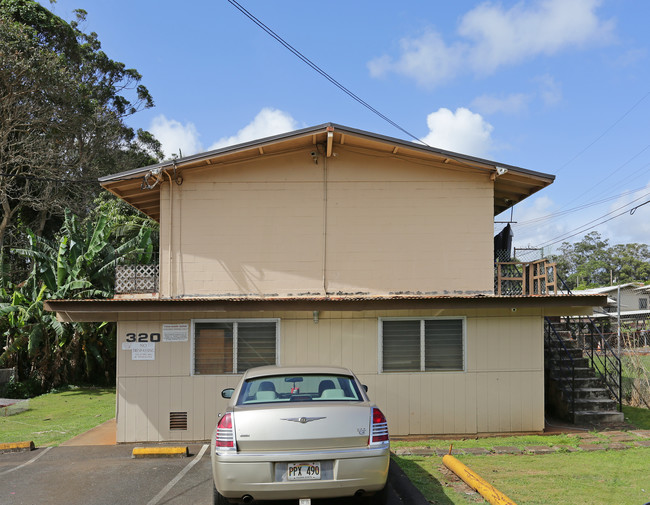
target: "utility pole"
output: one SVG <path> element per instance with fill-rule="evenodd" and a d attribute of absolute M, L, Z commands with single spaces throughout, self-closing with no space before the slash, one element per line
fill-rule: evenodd
<path fill-rule="evenodd" d="M 617 353 L 619 357 L 621 353 L 621 298 L 620 283 L 617 288 L 617 327 L 618 325 L 617 334 Z"/>

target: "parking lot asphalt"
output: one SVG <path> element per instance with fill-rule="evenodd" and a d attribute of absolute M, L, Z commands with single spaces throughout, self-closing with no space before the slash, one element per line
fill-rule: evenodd
<path fill-rule="evenodd" d="M 188 445 L 190 456 L 185 458 L 172 458 L 132 459 L 133 444 L 119 445 L 87 446 L 63 446 L 39 449 L 32 451 L 0 454 L 0 503 L 4 505 L 30 505 L 37 504 L 60 505 L 105 505 L 109 504 L 166 505 L 208 505 L 212 503 L 212 481 L 209 448 L 201 444 Z M 409 496 L 401 496 L 395 491 L 403 484 L 399 470 L 392 462 L 387 492 L 389 505 L 413 504 Z M 344 505 L 359 504 L 355 499 L 345 500 L 314 500 L 313 505 Z M 279 505 L 297 504 L 297 501 L 273 502 Z"/>

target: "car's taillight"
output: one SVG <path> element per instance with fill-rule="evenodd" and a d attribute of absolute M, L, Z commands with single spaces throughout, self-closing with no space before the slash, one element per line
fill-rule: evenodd
<path fill-rule="evenodd" d="M 235 437 L 232 415 L 231 413 L 226 413 L 221 418 L 217 426 L 215 438 L 215 445 L 217 449 L 236 450 Z"/>
<path fill-rule="evenodd" d="M 387 421 L 383 413 L 377 408 L 373 406 L 372 413 L 372 421 L 370 437 L 369 443 L 374 444 L 388 441 L 389 437 Z"/>

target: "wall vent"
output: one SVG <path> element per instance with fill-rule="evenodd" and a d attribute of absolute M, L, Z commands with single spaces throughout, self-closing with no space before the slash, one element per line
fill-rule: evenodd
<path fill-rule="evenodd" d="M 187 412 L 170 412 L 170 417 L 169 430 L 187 430 Z"/>

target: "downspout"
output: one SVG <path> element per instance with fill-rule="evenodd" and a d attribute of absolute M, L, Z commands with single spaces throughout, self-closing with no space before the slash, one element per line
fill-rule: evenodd
<path fill-rule="evenodd" d="M 327 296 L 327 241 L 328 209 L 328 178 L 327 165 L 328 159 L 332 154 L 333 148 L 334 128 L 331 126 L 327 126 L 327 137 L 326 154 L 323 161 L 323 247 L 322 280 L 322 286 L 323 296 Z"/>
<path fill-rule="evenodd" d="M 172 272 L 173 265 L 172 258 L 172 248 L 173 226 L 173 181 L 171 175 L 167 171 L 163 172 L 168 176 L 170 184 L 169 196 L 170 200 L 169 207 L 169 220 L 168 218 L 169 226 L 168 251 L 168 294 L 169 298 L 172 298 L 172 287 L 173 289 Z"/>
<path fill-rule="evenodd" d="M 327 157 L 324 157 L 323 162 L 323 240 L 322 263 L 322 288 L 323 296 L 327 296 L 327 276 L 326 272 L 327 264 L 327 229 L 328 199 L 327 176 Z"/>

